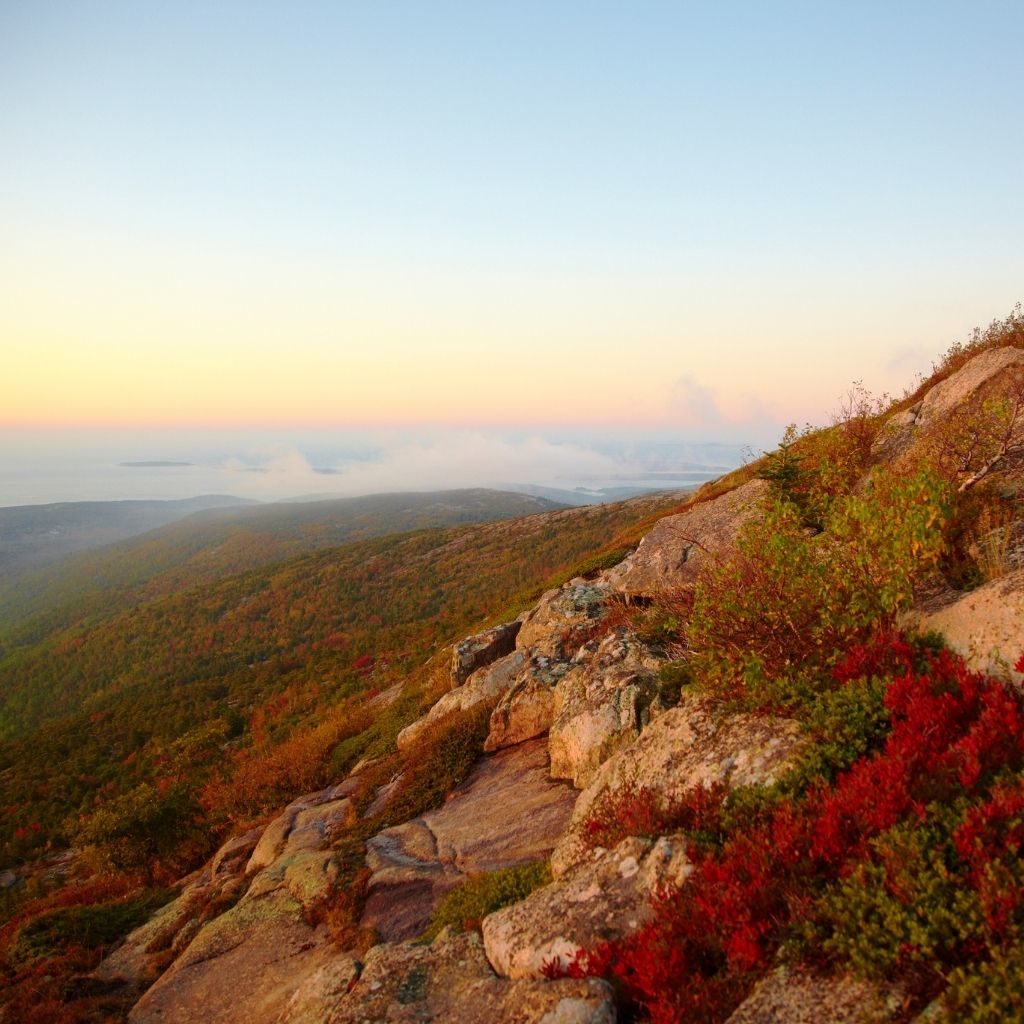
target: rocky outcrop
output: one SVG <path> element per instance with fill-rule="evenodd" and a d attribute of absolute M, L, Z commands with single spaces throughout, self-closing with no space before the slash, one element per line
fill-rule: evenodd
<path fill-rule="evenodd" d="M 522 624 L 518 619 L 464 639 L 455 644 L 452 654 L 451 678 L 453 687 L 461 686 L 474 672 L 509 654 L 514 650 L 516 639 Z"/>
<path fill-rule="evenodd" d="M 829 1024 L 885 1024 L 896 1019 L 903 1000 L 896 991 L 884 991 L 868 983 L 851 977 L 818 975 L 779 968 L 761 981 L 746 1000 L 728 1019 L 727 1024 L 820 1024 L 827 1020 Z"/>
<path fill-rule="evenodd" d="M 507 690 L 491 714 L 488 734 L 483 748 L 489 753 L 546 734 L 554 718 L 555 704 L 554 687 L 569 669 L 568 662 L 553 661 L 546 656 L 541 655 L 531 659 L 517 677 L 512 687 Z"/>
<path fill-rule="evenodd" d="M 1012 669 L 1024 652 L 1024 569 L 1004 576 L 936 607 L 919 609 L 908 617 L 909 623 L 922 632 L 933 631 L 940 633 L 951 648 L 964 656 L 970 668 L 1013 680 L 1019 685 L 1024 684 L 1024 675 Z"/>
<path fill-rule="evenodd" d="M 352 955 L 339 955 L 307 974 L 290 997 L 276 1024 L 323 1024 L 358 980 L 364 965 Z"/>
<path fill-rule="evenodd" d="M 546 964 L 558 964 L 566 968 L 582 949 L 593 949 L 599 942 L 621 938 L 639 928 L 651 915 L 651 896 L 662 885 L 682 886 L 691 869 L 681 837 L 663 837 L 655 841 L 631 837 L 622 841 L 613 851 L 602 850 L 568 876 L 536 891 L 523 901 L 491 914 L 483 920 L 482 931 L 487 958 L 498 973 L 511 978 L 541 977 Z"/>
<path fill-rule="evenodd" d="M 314 850 L 322 847 L 330 836 L 343 828 L 349 815 L 349 796 L 358 785 L 358 779 L 353 777 L 335 786 L 301 797 L 294 801 L 266 827 L 246 866 L 246 875 L 253 875 L 270 865 L 286 851 L 296 853 L 301 850 Z"/>
<path fill-rule="evenodd" d="M 517 649 L 529 652 L 532 657 L 546 657 L 550 662 L 566 661 L 572 656 L 593 629 L 607 614 L 608 587 L 598 582 L 591 582 L 577 578 L 557 589 L 546 592 L 535 607 L 523 617 L 523 622 L 516 641 Z"/>
<path fill-rule="evenodd" d="M 194 914 L 183 922 L 170 946 L 178 958 L 132 1009 L 129 1020 L 135 1024 L 172 1020 L 181 1024 L 273 1020 L 283 1012 L 298 982 L 331 962 L 337 954 L 325 931 L 308 924 L 309 911 L 330 896 L 339 871 L 329 842 L 347 823 L 350 811 L 348 796 L 359 782 L 354 777 L 338 785 L 302 797 L 292 803 L 264 829 L 230 841 L 213 858 L 209 870 L 213 884 L 220 878 L 235 879 L 237 902 L 212 920 L 204 921 Z M 168 928 L 187 908 L 187 904 L 157 916 Z M 106 971 L 125 969 L 123 950 L 107 961 Z M 164 938 L 154 934 L 143 949 L 161 948 Z M 142 945 L 143 936 L 121 948 Z M 195 892 L 188 898 L 196 904 Z"/>
<path fill-rule="evenodd" d="M 693 583 L 702 564 L 706 559 L 728 549 L 733 543 L 741 527 L 758 514 L 767 486 L 763 480 L 753 480 L 715 499 L 699 504 L 683 513 L 662 518 L 642 540 L 636 551 L 604 576 L 605 583 L 612 589 L 630 597 L 648 597 Z"/>
<path fill-rule="evenodd" d="M 634 741 L 649 721 L 661 708 L 657 700 L 657 670 L 664 660 L 656 655 L 633 634 L 620 629 L 586 645 L 574 658 L 567 672 L 554 688 L 554 714 L 550 729 L 549 743 L 552 777 L 571 779 L 577 788 L 584 788 L 609 757 Z"/>
<path fill-rule="evenodd" d="M 464 684 L 443 695 L 425 716 L 412 723 L 400 732 L 396 742 L 399 750 L 408 751 L 432 725 L 452 713 L 464 711 L 484 702 L 497 700 L 516 682 L 527 663 L 527 654 L 521 650 L 513 652 L 474 672 Z"/>
<path fill-rule="evenodd" d="M 940 423 L 954 411 L 971 402 L 980 391 L 1011 368 L 1024 366 L 1024 350 L 1010 347 L 986 350 L 975 356 L 957 371 L 931 388 L 922 399 L 908 409 L 895 414 L 888 420 L 873 447 L 873 452 L 877 457 L 889 460 L 898 460 L 931 428 Z"/>
<path fill-rule="evenodd" d="M 362 925 L 373 929 L 387 941 L 400 941 L 421 934 L 441 897 L 473 873 L 495 870 L 547 858 L 569 820 L 576 794 L 566 786 L 549 781 L 547 748 L 543 740 L 519 745 L 482 760 L 467 779 L 441 807 L 401 825 L 384 830 L 368 842 L 367 862 L 372 871 Z"/>
<path fill-rule="evenodd" d="M 430 945 L 383 945 L 369 950 L 359 978 L 338 1000 L 324 999 L 321 1017 L 288 1018 L 281 1024 L 305 1024 L 314 1020 L 328 1024 L 365 1024 L 372 1021 L 393 1024 L 465 1024 L 469 1022 L 502 1022 L 506 1024 L 614 1024 L 616 1018 L 611 990 L 606 983 L 592 979 L 547 981 L 510 981 L 497 977 L 485 958 L 478 935 L 441 936 Z"/>
<path fill-rule="evenodd" d="M 590 846 L 586 834 L 586 822 L 601 802 L 624 790 L 651 790 L 669 805 L 697 786 L 707 787 L 720 783 L 730 787 L 770 784 L 789 766 L 805 741 L 796 721 L 749 714 L 723 716 L 716 713 L 710 701 L 692 696 L 651 723 L 632 745 L 606 761 L 578 799 L 568 828 L 552 854 L 552 872 L 559 878 L 587 857 Z"/>
<path fill-rule="evenodd" d="M 209 916 L 211 907 L 228 905 L 237 901 L 248 887 L 243 871 L 263 830 L 258 827 L 230 839 L 219 849 L 206 867 L 185 880 L 181 893 L 144 924 L 129 934 L 122 945 L 102 961 L 94 973 L 104 981 L 120 981 L 132 987 L 139 987 L 153 982 L 167 961 L 184 950 L 195 937 Z"/>

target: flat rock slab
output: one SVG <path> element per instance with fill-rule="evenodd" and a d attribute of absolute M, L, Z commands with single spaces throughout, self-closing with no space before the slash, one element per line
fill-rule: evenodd
<path fill-rule="evenodd" d="M 171 968 L 142 997 L 129 1014 L 129 1024 L 243 1024 L 276 1020 L 284 1011 L 300 982 L 338 954 L 322 932 L 309 928 L 302 919 L 301 904 L 283 889 L 266 897 L 243 902 L 205 926 Z"/>
<path fill-rule="evenodd" d="M 533 740 L 481 759 L 467 780 L 456 788 L 443 806 L 409 822 L 384 830 L 367 843 L 367 862 L 372 871 L 362 923 L 391 943 L 420 935 L 441 898 L 470 874 L 495 870 L 547 858 L 569 822 L 577 795 L 569 786 L 551 781 L 546 740 Z"/>
<path fill-rule="evenodd" d="M 497 977 L 488 965 L 477 934 L 440 938 L 430 945 L 381 945 L 369 951 L 360 977 L 340 999 L 327 1006 L 316 1024 L 421 1024 L 428 1021 L 437 1024 L 614 1024 L 616 1019 L 611 990 L 605 982 L 594 979 L 577 979 L 508 981 Z M 284 1024 L 299 1024 L 289 1017 Z"/>

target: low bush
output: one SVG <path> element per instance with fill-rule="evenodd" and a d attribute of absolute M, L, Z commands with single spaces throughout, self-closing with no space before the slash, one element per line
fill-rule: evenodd
<path fill-rule="evenodd" d="M 877 472 L 867 495 L 849 495 L 836 502 L 822 535 L 811 535 L 804 526 L 799 512 L 790 502 L 772 502 L 762 519 L 747 524 L 741 531 L 734 553 L 708 567 L 697 582 L 688 636 L 696 674 L 713 689 L 728 694 L 746 696 L 765 704 L 789 705 L 801 703 L 828 679 L 830 668 L 849 646 L 865 641 L 878 629 L 890 626 L 911 601 L 916 581 L 935 565 L 943 548 L 943 528 L 947 505 L 945 485 L 926 470 L 911 476 Z"/>
<path fill-rule="evenodd" d="M 406 821 L 442 803 L 455 787 L 467 777 L 473 765 L 483 752 L 483 744 L 488 732 L 493 702 L 484 702 L 464 711 L 455 712 L 437 720 L 426 729 L 413 746 L 403 753 L 397 783 L 382 812 L 373 819 L 377 829 Z"/>
<path fill-rule="evenodd" d="M 472 876 L 445 896 L 435 911 L 422 937 L 433 940 L 446 926 L 459 931 L 478 930 L 484 917 L 504 907 L 522 901 L 535 890 L 549 883 L 552 878 L 549 865 L 546 860 Z"/>
<path fill-rule="evenodd" d="M 153 912 L 168 902 L 175 894 L 174 890 L 164 889 L 142 890 L 128 899 L 92 905 L 82 905 L 59 908 L 35 918 L 20 928 L 6 952 L 6 959 L 12 964 L 27 964 L 33 961 L 61 954 L 71 947 L 78 947 L 84 950 L 101 950 L 120 940 L 130 931 L 148 919 Z"/>
<path fill-rule="evenodd" d="M 836 672 L 837 685 L 856 685 L 856 672 L 892 672 L 883 698 L 889 731 L 879 749 L 858 758 L 829 784 L 817 781 L 804 793 L 776 796 L 744 830 L 726 834 L 722 847 L 697 843 L 689 849 L 695 868 L 683 891 L 659 893 L 651 920 L 627 939 L 600 945 L 579 957 L 569 974 L 609 976 L 655 1024 L 723 1021 L 786 945 L 793 955 L 833 958 L 839 965 L 902 981 L 918 1007 L 938 993 L 949 978 L 960 979 L 949 995 L 965 1004 L 979 995 L 979 971 L 1015 976 L 1011 954 L 1024 926 L 1022 872 L 1017 857 L 1024 834 L 1024 710 L 1019 696 L 997 681 L 972 672 L 952 653 L 913 646 L 891 635 L 853 651 Z M 863 715 L 865 735 L 877 737 L 874 714 Z"/>

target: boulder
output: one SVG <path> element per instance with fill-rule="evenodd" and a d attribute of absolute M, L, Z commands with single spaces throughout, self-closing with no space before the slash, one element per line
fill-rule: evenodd
<path fill-rule="evenodd" d="M 555 707 L 554 687 L 569 669 L 568 662 L 553 661 L 542 654 L 531 659 L 498 703 L 491 715 L 488 734 L 484 746 L 485 751 L 491 752 L 529 740 L 547 732 L 553 719 Z"/>
<path fill-rule="evenodd" d="M 654 597 L 660 593 L 694 583 L 703 560 L 731 547 L 741 527 L 758 514 L 767 486 L 765 481 L 753 480 L 715 499 L 701 503 L 682 513 L 660 519 L 643 539 L 635 552 L 605 574 L 603 578 L 608 587 L 629 597 Z"/>
<path fill-rule="evenodd" d="M 608 588 L 602 583 L 577 578 L 559 588 L 546 592 L 535 607 L 525 615 L 516 642 L 517 649 L 528 651 L 534 657 L 545 657 L 554 662 L 568 660 L 607 613 Z"/>
<path fill-rule="evenodd" d="M 497 699 L 513 685 L 527 664 L 527 656 L 522 650 L 513 652 L 476 671 L 460 686 L 443 695 L 424 717 L 410 724 L 397 735 L 396 743 L 399 750 L 405 751 L 411 748 L 431 725 L 448 715 L 460 711 L 465 711 L 478 704 Z"/>
<path fill-rule="evenodd" d="M 515 620 L 461 640 L 453 647 L 451 674 L 453 688 L 461 686 L 474 672 L 509 654 L 514 650 L 518 633 L 522 624 L 520 620 Z"/>
<path fill-rule="evenodd" d="M 569 820 L 576 795 L 570 788 L 550 781 L 546 743 L 540 740 L 513 747 L 481 760 L 464 783 L 455 789 L 444 805 L 411 821 L 383 830 L 367 842 L 367 862 L 372 872 L 361 926 L 373 929 L 386 941 L 399 941 L 420 935 L 441 898 L 469 875 L 546 859 Z"/>
<path fill-rule="evenodd" d="M 817 975 L 783 968 L 774 971 L 757 984 L 749 996 L 729 1018 L 726 1024 L 820 1024 L 826 1020 L 831 1024 L 885 1024 L 896 1019 L 901 1008 L 902 996 L 894 990 L 885 991 L 867 982 L 847 976 Z"/>
<path fill-rule="evenodd" d="M 708 699 L 692 696 L 655 719 L 632 744 L 605 762 L 577 801 L 569 826 L 552 854 L 552 870 L 557 879 L 587 856 L 586 822 L 601 800 L 612 798 L 616 792 L 625 789 L 652 790 L 668 803 L 678 800 L 697 786 L 709 787 L 720 782 L 731 788 L 746 785 L 769 785 L 791 764 L 804 742 L 798 722 L 754 714 L 721 715 Z"/>
<path fill-rule="evenodd" d="M 350 808 L 348 797 L 358 785 L 358 780 L 353 776 L 341 783 L 301 797 L 291 803 L 268 825 L 252 853 L 245 871 L 251 876 L 269 865 L 286 850 L 318 848 L 328 836 L 343 828 L 347 820 Z"/>
<path fill-rule="evenodd" d="M 479 937 L 473 933 L 455 936 L 439 936 L 432 945 L 381 945 L 369 950 L 360 977 L 336 1003 L 324 1006 L 323 1024 L 363 1024 L 370 1021 L 391 1024 L 464 1024 L 478 1021 L 493 1024 L 614 1024 L 616 1018 L 611 990 L 605 982 L 595 979 L 577 979 L 509 981 L 496 976 L 486 961 Z"/>
<path fill-rule="evenodd" d="M 211 876 L 215 879 L 222 877 L 237 875 L 243 872 L 263 832 L 262 828 L 256 827 L 242 834 L 231 838 L 222 845 L 215 854 L 210 863 Z"/>
<path fill-rule="evenodd" d="M 567 672 L 554 688 L 554 714 L 549 736 L 552 777 L 571 779 L 577 788 L 585 788 L 605 760 L 634 741 L 660 707 L 657 698 L 657 670 L 662 661 L 633 634 L 623 630 L 617 630 L 598 641 L 591 641 L 575 656 Z"/>
<path fill-rule="evenodd" d="M 651 897 L 655 890 L 667 884 L 681 886 L 691 870 L 681 837 L 662 837 L 655 842 L 630 836 L 611 851 L 595 851 L 595 856 L 565 877 L 532 893 L 524 900 L 487 916 L 482 923 L 483 940 L 489 962 L 499 974 L 512 978 L 541 977 L 546 964 L 558 963 L 566 968 L 581 950 L 594 948 L 599 942 L 621 938 L 639 928 L 651 915 Z"/>
<path fill-rule="evenodd" d="M 950 647 L 962 655 L 972 669 L 1011 679 L 1018 685 L 1024 684 L 1024 675 L 1012 669 L 1024 652 L 1024 570 L 1017 570 L 937 607 L 928 606 L 917 609 L 908 616 L 908 623 L 923 632 L 932 631 L 940 633 Z"/>

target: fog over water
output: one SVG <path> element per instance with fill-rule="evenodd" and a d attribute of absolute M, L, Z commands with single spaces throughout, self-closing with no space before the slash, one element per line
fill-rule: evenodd
<path fill-rule="evenodd" d="M 511 489 L 518 485 L 595 492 L 610 488 L 670 489 L 695 484 L 741 464 L 745 453 L 771 444 L 771 437 L 721 443 L 688 443 L 669 433 L 627 434 L 477 430 L 459 429 L 378 431 L 182 431 L 9 430 L 0 435 L 0 506 L 66 501 L 183 498 L 206 494 L 225 494 L 268 501 L 309 497 L 352 496 L 379 492 L 487 486 Z"/>

